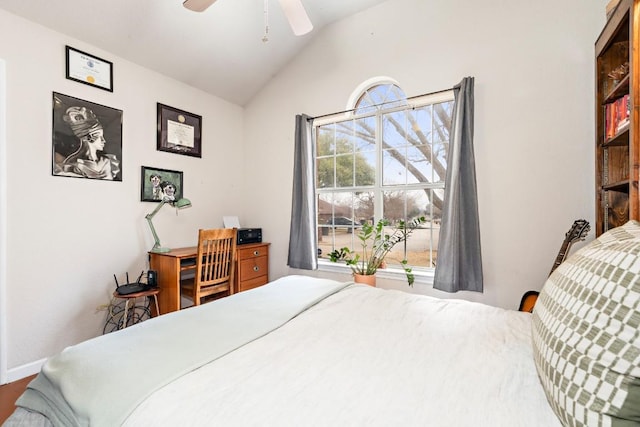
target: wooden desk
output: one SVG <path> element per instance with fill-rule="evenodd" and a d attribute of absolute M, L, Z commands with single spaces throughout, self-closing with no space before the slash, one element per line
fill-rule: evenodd
<path fill-rule="evenodd" d="M 149 259 L 150 269 L 157 271 L 157 281 L 160 292 L 158 296 L 159 310 L 160 314 L 165 314 L 174 311 L 180 310 L 180 281 L 182 271 L 194 269 L 197 255 L 197 246 L 191 247 L 177 248 L 164 253 L 159 253 L 149 252 Z"/>
<path fill-rule="evenodd" d="M 182 272 L 194 269 L 197 255 L 197 246 L 177 248 L 165 253 L 157 253 L 149 252 L 149 259 L 150 269 L 157 271 L 157 280 L 158 286 L 161 291 L 158 295 L 159 313 L 163 314 L 180 310 L 180 282 Z M 239 292 L 263 285 L 268 282 L 268 253 L 269 243 L 263 243 L 237 245 L 234 285 L 234 293 Z"/>

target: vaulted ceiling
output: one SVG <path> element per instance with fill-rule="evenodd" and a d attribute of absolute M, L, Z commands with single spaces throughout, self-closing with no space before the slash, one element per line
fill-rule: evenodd
<path fill-rule="evenodd" d="M 316 36 L 325 26 L 387 0 L 301 0 L 314 26 L 313 31 L 301 37 L 294 36 L 277 0 L 268 0 L 268 14 L 265 15 L 265 0 L 219 0 L 201 14 L 184 8 L 181 0 L 93 0 L 82 2 L 75 0 L 0 0 L 0 8 L 87 43 L 112 54 L 156 71 L 239 105 L 244 105 L 285 65 Z M 262 40 L 265 33 L 265 16 L 268 16 L 268 43 Z M 111 60 L 107 54 L 102 59 Z"/>

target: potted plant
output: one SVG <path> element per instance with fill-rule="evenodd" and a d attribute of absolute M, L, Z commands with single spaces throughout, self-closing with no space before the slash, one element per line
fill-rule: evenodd
<path fill-rule="evenodd" d="M 375 286 L 375 272 L 384 266 L 385 258 L 396 244 L 406 241 L 413 231 L 426 221 L 425 217 L 419 217 L 407 222 L 400 220 L 389 234 L 385 228 L 390 224 L 388 220 L 382 219 L 375 224 L 363 224 L 356 236 L 360 242 L 362 252 L 356 252 L 346 247 L 335 250 L 328 254 L 329 258 L 332 262 L 344 261 L 351 268 L 356 282 L 364 282 Z M 415 279 L 406 259 L 402 259 L 401 265 L 405 272 L 408 283 L 411 287 Z M 369 280 L 365 277 L 359 276 L 368 276 Z"/>

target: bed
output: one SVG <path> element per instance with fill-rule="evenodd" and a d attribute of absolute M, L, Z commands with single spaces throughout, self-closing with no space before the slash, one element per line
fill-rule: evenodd
<path fill-rule="evenodd" d="M 68 348 L 48 361 L 18 402 L 19 407 L 4 425 L 13 427 L 39 425 L 148 426 L 237 426 L 338 426 L 532 426 L 592 425 L 631 426 L 640 424 L 639 382 L 640 358 L 640 224 L 633 223 L 624 230 L 604 235 L 576 253 L 557 269 L 542 290 L 533 315 L 461 300 L 447 300 L 298 275 L 284 277 L 261 287 L 196 307 L 167 315 Z M 588 345 L 573 334 L 592 336 L 596 325 L 609 332 L 618 331 L 611 344 Z M 579 282 L 578 299 L 585 297 L 586 303 L 566 300 L 576 287 Z M 599 264 L 617 265 L 621 274 L 611 274 L 611 270 Z M 594 299 L 585 289 L 593 288 L 603 297 Z M 594 360 L 593 347 L 604 348 Z M 605 379 L 593 382 L 593 375 L 604 375 Z"/>

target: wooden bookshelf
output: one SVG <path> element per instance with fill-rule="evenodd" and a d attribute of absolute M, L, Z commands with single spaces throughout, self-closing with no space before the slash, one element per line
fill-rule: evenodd
<path fill-rule="evenodd" d="M 639 193 L 640 145 L 640 118 L 637 109 L 640 104 L 640 50 L 640 0 L 620 0 L 595 43 L 596 113 L 596 236 L 611 228 L 622 225 L 630 219 L 640 219 Z"/>

